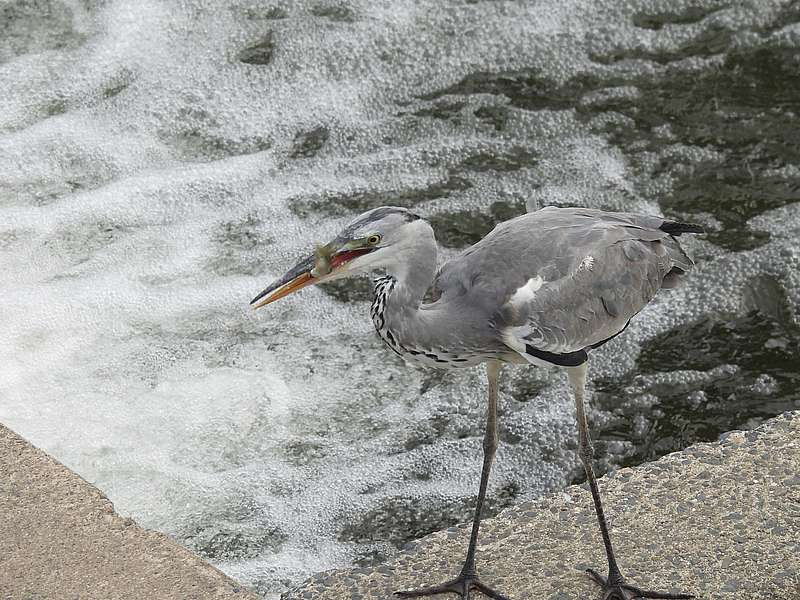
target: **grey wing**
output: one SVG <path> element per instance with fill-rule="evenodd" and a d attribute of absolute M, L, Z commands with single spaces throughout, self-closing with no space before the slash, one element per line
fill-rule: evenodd
<path fill-rule="evenodd" d="M 572 268 L 555 279 L 547 280 L 538 274 L 515 291 L 501 308 L 498 320 L 504 342 L 516 351 L 524 351 L 527 345 L 551 353 L 566 354 L 598 345 L 623 330 L 631 318 L 644 308 L 664 284 L 672 285 L 673 279 L 691 269 L 693 264 L 671 235 L 651 225 L 660 225 L 665 221 L 652 217 L 584 211 L 598 220 L 594 226 L 595 236 L 580 234 L 576 237 L 590 243 L 574 243 Z"/>
<path fill-rule="evenodd" d="M 677 277 L 691 269 L 693 263 L 668 231 L 670 225 L 678 225 L 658 217 L 584 209 L 547 208 L 504 223 L 461 257 L 440 278 L 445 289 L 460 289 L 488 312 L 493 310 L 491 318 L 496 331 L 506 345 L 523 354 L 529 344 L 538 350 L 556 354 L 571 353 L 596 345 L 616 335 L 654 296 L 660 287 L 671 287 Z"/>

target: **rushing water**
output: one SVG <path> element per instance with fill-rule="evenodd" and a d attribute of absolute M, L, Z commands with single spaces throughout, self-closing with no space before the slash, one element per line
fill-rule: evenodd
<path fill-rule="evenodd" d="M 800 3 L 775 1 L 353 1 L 342 2 L 55 0 L 3 0 L 0 11 L 0 419 L 104 490 L 120 512 L 171 535 L 266 596 L 273 597 L 312 572 L 341 565 L 374 563 L 408 540 L 468 518 L 477 486 L 485 389 L 480 370 L 450 373 L 416 371 L 381 346 L 369 323 L 367 281 L 309 289 L 253 315 L 247 301 L 298 256 L 368 207 L 389 204 L 413 207 L 433 223 L 446 257 L 528 206 L 577 205 L 666 214 L 706 225 L 709 235 L 684 241 L 699 269 L 682 289 L 660 294 L 623 335 L 593 354 L 592 420 L 607 467 L 640 462 L 798 406 L 800 270 L 800 127 Z M 505 370 L 501 407 L 501 444 L 489 491 L 492 510 L 558 488 L 578 475 L 572 404 L 560 373 L 516 367 Z"/>

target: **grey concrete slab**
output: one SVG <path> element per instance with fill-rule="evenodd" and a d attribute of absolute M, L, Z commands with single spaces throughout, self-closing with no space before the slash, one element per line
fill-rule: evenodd
<path fill-rule="evenodd" d="M 165 535 L 141 528 L 134 522 L 115 513 L 111 502 L 95 487 L 0 424 L 0 599 L 5 600 L 176 599 L 247 600 L 256 596 Z"/>
<path fill-rule="evenodd" d="M 630 581 L 646 589 L 689 592 L 704 600 L 800 600 L 800 411 L 775 418 L 752 432 L 730 432 L 718 443 L 700 444 L 637 468 L 621 470 L 599 482 L 621 568 Z M 583 573 L 590 565 L 602 572 L 605 560 L 589 491 L 574 485 L 562 492 L 516 506 L 483 523 L 477 559 L 479 573 L 485 582 L 514 599 L 586 600 L 598 598 L 598 589 Z M 468 528 L 464 525 L 423 538 L 391 561 L 373 568 L 355 568 L 319 574 L 284 596 L 285 600 L 340 600 L 390 598 L 393 591 L 440 583 L 458 573 L 468 539 Z M 485 597 L 475 591 L 473 599 Z"/>

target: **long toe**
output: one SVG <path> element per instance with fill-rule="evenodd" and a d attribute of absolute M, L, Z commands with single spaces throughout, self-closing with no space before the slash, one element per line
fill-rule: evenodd
<path fill-rule="evenodd" d="M 690 594 L 661 592 L 649 590 L 644 590 L 638 587 L 624 582 L 623 578 L 618 578 L 612 581 L 599 575 L 597 572 L 591 569 L 586 569 L 589 576 L 602 587 L 603 591 L 602 600 L 626 600 L 649 599 L 676 600 L 689 600 L 695 597 Z"/>
<path fill-rule="evenodd" d="M 511 600 L 508 597 L 498 592 L 481 582 L 477 577 L 471 576 L 460 576 L 457 578 L 439 585 L 412 590 L 401 591 L 395 592 L 395 595 L 401 598 L 410 598 L 449 593 L 461 596 L 462 600 L 470 600 L 472 590 L 478 591 L 490 598 L 497 600 Z"/>
<path fill-rule="evenodd" d="M 604 589 L 604 600 L 626 600 L 649 599 L 680 600 L 688 600 L 695 597 L 689 594 L 676 594 L 646 590 L 627 584 L 617 584 Z"/>
<path fill-rule="evenodd" d="M 416 589 L 395 592 L 395 596 L 402 598 L 408 598 L 421 597 L 448 593 L 459 594 L 465 600 L 469 600 L 470 593 L 469 586 L 465 580 L 455 579 L 439 585 Z"/>
<path fill-rule="evenodd" d="M 508 597 L 500 593 L 478 581 L 473 582 L 473 587 L 486 596 L 493 599 L 498 600 L 511 600 Z"/>

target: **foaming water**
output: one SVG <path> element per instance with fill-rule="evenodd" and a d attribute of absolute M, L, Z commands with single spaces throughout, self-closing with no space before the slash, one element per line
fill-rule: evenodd
<path fill-rule="evenodd" d="M 122 513 L 169 534 L 269 598 L 314 572 L 346 564 L 377 562 L 410 539 L 469 518 L 479 475 L 485 385 L 480 370 L 446 373 L 416 371 L 382 346 L 370 326 L 365 282 L 306 290 L 254 314 L 246 304 L 257 291 L 362 210 L 386 204 L 412 207 L 432 222 L 446 257 L 487 233 L 496 222 L 550 203 L 658 213 L 704 223 L 711 235 L 684 241 L 699 266 L 684 288 L 659 295 L 621 336 L 592 355 L 597 394 L 591 414 L 610 467 L 645 460 L 798 405 L 792 354 L 799 340 L 798 172 L 800 161 L 793 138 L 800 101 L 798 9 L 789 1 L 729 5 L 717 2 L 410 2 L 374 3 L 149 2 L 49 0 L 38 14 L 21 0 L 5 3 L 6 34 L 0 45 L 0 282 L 0 419 L 98 486 Z M 506 369 L 501 391 L 501 443 L 490 487 L 490 510 L 560 487 L 578 474 L 571 400 L 558 372 L 516 367 Z"/>

